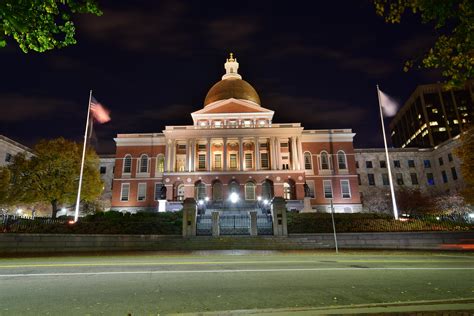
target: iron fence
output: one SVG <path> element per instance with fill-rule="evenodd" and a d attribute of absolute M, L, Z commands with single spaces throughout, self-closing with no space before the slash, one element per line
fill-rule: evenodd
<path fill-rule="evenodd" d="M 57 219 L 42 217 L 37 217 L 33 218 L 28 216 L 8 215 L 6 214 L 4 215 L 0 215 L 0 232 L 22 232 L 34 229 L 35 228 L 41 226 L 57 224 L 63 224 L 68 221 L 65 219 Z"/>
<path fill-rule="evenodd" d="M 273 229 L 272 216 L 270 215 L 257 215 L 257 234 L 260 235 L 272 235 L 273 233 Z"/>

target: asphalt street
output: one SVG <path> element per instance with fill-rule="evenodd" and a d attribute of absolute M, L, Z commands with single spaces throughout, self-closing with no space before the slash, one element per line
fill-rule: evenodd
<path fill-rule="evenodd" d="M 264 252 L 231 251 L 227 252 L 161 253 L 137 253 L 101 256 L 63 256 L 28 258 L 0 258 L 0 315 L 153 315 L 157 314 L 219 312 L 216 314 L 275 314 L 312 315 L 316 314 L 382 311 L 447 310 L 474 310 L 474 255 L 460 253 L 382 252 L 344 252 L 338 255 L 327 252 Z"/>

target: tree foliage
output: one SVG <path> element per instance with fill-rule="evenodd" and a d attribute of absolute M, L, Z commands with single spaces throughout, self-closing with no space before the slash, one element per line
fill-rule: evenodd
<path fill-rule="evenodd" d="M 59 137 L 58 139 L 40 141 L 34 148 L 34 155 L 30 160 L 23 154 L 19 154 L 14 157 L 13 162 L 8 168 L 11 175 L 9 191 L 10 200 L 27 203 L 40 202 L 50 203 L 52 210 L 52 217 L 55 218 L 59 207 L 64 204 L 73 204 L 77 196 L 78 182 L 81 160 L 81 145 Z M 88 202 L 93 201 L 101 194 L 103 187 L 98 168 L 99 160 L 95 152 L 89 148 L 86 157 L 81 195 L 82 201 Z"/>
<path fill-rule="evenodd" d="M 461 161 L 461 172 L 466 186 L 462 193 L 464 198 L 467 203 L 474 204 L 474 125 L 468 129 L 468 130 L 461 134 L 460 140 L 462 144 L 454 151 Z"/>
<path fill-rule="evenodd" d="M 400 23 L 402 16 L 406 11 L 410 11 L 415 14 L 419 13 L 423 23 L 433 23 L 438 35 L 435 42 L 422 58 L 421 65 L 426 68 L 431 68 L 440 69 L 443 75 L 447 80 L 448 87 L 462 86 L 464 82 L 474 77 L 474 1 L 470 0 L 444 0 L 440 1 L 426 0 L 374 0 L 376 11 L 378 15 L 385 17 L 386 22 L 393 23 Z M 404 70 L 408 71 L 415 63 L 419 64 L 419 60 L 410 60 L 406 62 Z"/>
<path fill-rule="evenodd" d="M 460 195 L 455 193 L 456 194 L 449 194 L 442 196 L 436 197 L 434 200 L 435 206 L 439 214 L 440 213 L 450 215 L 463 215 L 470 212 L 470 208 L 465 204 L 464 198 Z"/>
<path fill-rule="evenodd" d="M 98 15 L 103 15 L 95 0 L 2 0 L 0 3 L 0 47 L 5 47 L 8 36 L 13 38 L 19 45 L 23 52 L 33 51 L 42 52 L 56 48 L 61 48 L 76 43 L 75 36 L 75 27 L 72 19 L 72 15 L 78 13 L 88 13 Z"/>

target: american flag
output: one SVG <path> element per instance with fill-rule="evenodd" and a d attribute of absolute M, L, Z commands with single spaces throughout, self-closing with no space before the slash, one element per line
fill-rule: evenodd
<path fill-rule="evenodd" d="M 98 122 L 102 124 L 107 122 L 111 120 L 110 115 L 110 111 L 104 108 L 100 102 L 98 102 L 92 95 L 91 99 L 90 110 L 94 119 Z"/>

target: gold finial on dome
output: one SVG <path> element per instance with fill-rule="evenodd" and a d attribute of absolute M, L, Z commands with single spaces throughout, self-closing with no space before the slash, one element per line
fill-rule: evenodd
<path fill-rule="evenodd" d="M 242 79 L 242 78 L 238 73 L 239 63 L 238 63 L 236 58 L 234 58 L 234 55 L 231 51 L 229 58 L 226 59 L 226 63 L 224 65 L 225 70 L 226 68 L 226 72 L 223 76 L 222 79 Z"/>
<path fill-rule="evenodd" d="M 233 58 L 233 54 L 231 51 L 230 56 L 227 60 L 228 62 L 232 62 L 236 60 Z"/>

